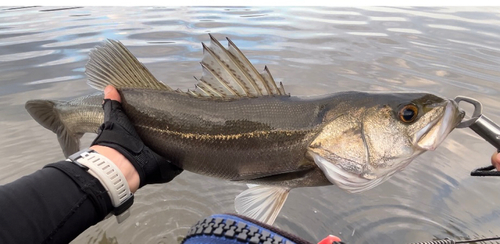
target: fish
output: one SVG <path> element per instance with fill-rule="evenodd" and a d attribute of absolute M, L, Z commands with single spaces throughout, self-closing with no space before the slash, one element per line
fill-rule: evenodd
<path fill-rule="evenodd" d="M 274 223 L 291 190 L 295 188 L 334 185 L 349 192 L 361 192 L 379 185 L 391 176 L 404 168 L 416 157 L 429 150 L 435 150 L 464 117 L 464 112 L 459 109 L 455 101 L 425 92 L 377 92 L 351 91 L 308 97 L 292 96 L 286 92 L 282 82 L 276 83 L 267 66 L 259 73 L 237 46 L 227 37 L 227 49 L 211 35 L 209 46 L 203 43 L 202 74 L 194 88 L 186 91 L 175 90 L 156 79 L 146 67 L 119 41 L 109 40 L 91 51 L 85 72 L 90 86 L 97 89 L 97 93 L 67 101 L 45 100 L 31 100 L 26 102 L 25 107 L 28 112 L 39 124 L 55 133 L 66 157 L 80 150 L 80 138 L 86 133 L 96 133 L 104 118 L 102 107 L 103 89 L 108 85 L 113 85 L 120 92 L 123 107 L 144 143 L 158 154 L 169 159 L 182 169 L 199 174 L 231 181 L 245 183 L 250 187 L 235 197 L 235 208 L 238 213 L 269 224 Z"/>

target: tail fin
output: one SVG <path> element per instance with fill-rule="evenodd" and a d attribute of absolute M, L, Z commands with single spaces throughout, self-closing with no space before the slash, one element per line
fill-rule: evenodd
<path fill-rule="evenodd" d="M 41 100 L 31 100 L 26 102 L 25 107 L 28 112 L 32 117 L 36 121 L 41 125 L 46 128 L 57 134 L 58 140 L 65 156 L 67 157 L 79 151 L 80 138 L 84 135 L 81 133 L 74 133 L 68 129 L 60 118 L 60 114 L 57 108 L 57 104 L 64 103 L 59 101 Z"/>

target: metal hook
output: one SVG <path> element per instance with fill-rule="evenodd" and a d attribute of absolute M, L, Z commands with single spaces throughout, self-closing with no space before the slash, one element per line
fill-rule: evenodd
<path fill-rule="evenodd" d="M 499 126 L 491 120 L 482 114 L 482 106 L 480 102 L 474 99 L 466 97 L 461 96 L 457 96 L 454 100 L 458 103 L 461 101 L 467 102 L 473 105 L 475 109 L 471 118 L 467 120 L 461 122 L 456 128 L 462 128 L 469 127 L 480 136 L 487 141 L 492 145 L 498 149 L 500 149 L 500 126 Z"/>
<path fill-rule="evenodd" d="M 464 120 L 455 127 L 457 128 L 464 128 L 469 127 L 477 121 L 478 120 L 482 113 L 482 104 L 478 101 L 472 98 L 467 97 L 463 96 L 458 96 L 454 99 L 457 104 L 458 104 L 462 101 L 466 102 L 473 105 L 474 107 L 474 111 L 470 119 L 466 120 Z"/>
<path fill-rule="evenodd" d="M 456 128 L 463 128 L 468 127 L 472 129 L 473 131 L 499 150 L 500 153 L 500 126 L 499 126 L 491 120 L 482 114 L 482 106 L 480 102 L 474 99 L 462 96 L 458 96 L 454 99 L 457 104 L 461 101 L 468 102 L 474 106 L 474 111 L 470 119 L 462 121 Z M 490 165 L 485 167 L 479 168 L 471 172 L 471 176 L 500 176 L 500 171 L 491 171 L 495 169 L 495 166 Z"/>

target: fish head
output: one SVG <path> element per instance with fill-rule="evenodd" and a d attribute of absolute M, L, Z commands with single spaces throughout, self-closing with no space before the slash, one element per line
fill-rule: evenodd
<path fill-rule="evenodd" d="M 380 184 L 409 164 L 414 158 L 428 150 L 434 150 L 460 122 L 464 116 L 464 112 L 459 109 L 455 101 L 424 93 L 361 93 L 335 106 L 325 113 L 323 127 L 321 131 L 309 146 L 308 154 L 321 169 L 330 182 L 349 192 L 359 192 L 370 189 Z"/>

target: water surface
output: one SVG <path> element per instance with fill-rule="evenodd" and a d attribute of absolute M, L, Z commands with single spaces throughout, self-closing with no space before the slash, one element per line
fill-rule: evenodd
<path fill-rule="evenodd" d="M 84 68 L 89 51 L 107 38 L 120 40 L 148 67 L 153 74 L 173 88 L 192 89 L 196 81 L 192 77 L 201 75 L 202 42 L 209 42 L 208 32 L 220 40 L 230 37 L 260 70 L 267 65 L 276 79 L 283 82 L 288 92 L 294 95 L 318 95 L 349 90 L 368 91 L 425 91 L 452 98 L 460 94 L 478 99 L 484 104 L 484 113 L 494 121 L 500 122 L 499 82 L 500 70 L 500 8 L 404 8 L 374 7 L 352 8 L 304 7 L 289 8 L 279 7 L 37 7 L 14 8 L 3 7 L 0 11 L 0 156 L 0 185 L 15 180 L 63 157 L 54 134 L 38 125 L 24 110 L 24 103 L 29 99 L 70 99 L 94 92 L 85 82 Z M 445 238 L 461 239 L 494 236 L 500 232 L 500 180 L 469 177 L 472 169 L 488 164 L 493 148 L 468 130 L 455 130 L 437 150 L 420 156 L 406 169 L 375 189 L 359 194 L 348 194 L 333 186 L 293 190 L 275 225 L 312 241 L 317 241 L 329 234 L 339 235 L 346 243 L 406 243 Z M 73 243 L 176 243 L 197 220 L 211 214 L 234 211 L 233 200 L 246 186 L 185 172 L 169 184 L 146 186 L 137 193 L 131 217 L 119 226 L 113 218 L 104 221 L 82 233 Z M 90 134 L 84 138 L 87 145 L 93 139 Z"/>

